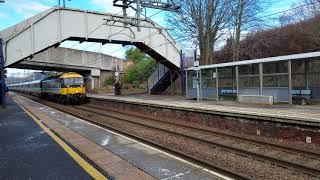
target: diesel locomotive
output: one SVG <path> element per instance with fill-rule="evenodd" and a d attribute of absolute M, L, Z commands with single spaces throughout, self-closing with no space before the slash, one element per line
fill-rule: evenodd
<path fill-rule="evenodd" d="M 84 78 L 80 74 L 72 72 L 67 72 L 69 73 L 65 73 L 34 81 L 8 85 L 8 90 L 39 96 L 46 99 L 54 100 L 60 103 L 67 104 L 78 104 L 82 103 L 86 101 L 86 95 L 84 83 Z"/>

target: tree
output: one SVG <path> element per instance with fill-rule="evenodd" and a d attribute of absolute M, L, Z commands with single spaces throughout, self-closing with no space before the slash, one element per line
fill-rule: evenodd
<path fill-rule="evenodd" d="M 124 77 L 124 82 L 132 84 L 136 87 L 139 87 L 140 84 L 146 81 L 153 72 L 156 66 L 156 62 L 153 58 L 146 56 L 137 48 L 130 48 L 125 52 L 126 56 L 127 61 L 128 60 L 132 60 L 134 63 L 134 65 L 128 69 L 127 73 Z"/>
<path fill-rule="evenodd" d="M 211 64 L 215 62 L 213 58 L 213 54 L 214 48 L 216 42 L 223 33 L 225 28 L 227 28 L 230 19 L 232 0 L 175 0 L 175 3 L 182 4 L 181 13 L 170 13 L 167 20 L 170 26 L 175 29 L 174 34 L 181 40 L 190 42 L 190 41 L 199 46 L 200 52 L 200 64 Z"/>
<path fill-rule="evenodd" d="M 268 6 L 268 1 L 266 0 L 234 0 L 231 7 L 232 9 L 232 18 L 230 24 L 231 35 L 232 45 L 232 55 L 233 53 L 232 59 L 233 61 L 237 61 L 239 60 L 240 48 L 240 42 L 243 30 L 250 31 L 255 30 L 261 26 L 263 22 L 259 17 L 259 16 L 263 11 L 264 8 L 265 10 Z"/>
<path fill-rule="evenodd" d="M 270 0 L 176 0 L 176 2 L 182 5 L 182 9 L 181 13 L 175 14 L 170 13 L 168 20 L 169 25 L 175 29 L 174 33 L 180 40 L 184 41 L 193 42 L 199 46 L 200 52 L 200 64 L 208 64 L 217 63 L 213 56 L 214 48 L 220 38 L 226 35 L 231 42 L 233 55 L 232 59 L 236 62 L 239 58 L 240 48 L 240 42 L 243 32 L 259 28 L 263 23 L 259 17 L 259 15 L 263 13 L 263 9 L 267 8 Z"/>
<path fill-rule="evenodd" d="M 282 27 L 284 27 L 290 25 L 297 24 L 301 22 L 309 22 L 304 26 L 298 26 L 299 28 L 299 32 L 305 36 L 306 37 L 308 37 L 312 40 L 308 40 L 313 44 L 316 45 L 316 49 L 320 49 L 320 30 L 319 32 L 320 26 L 320 0 L 303 0 L 302 2 L 295 6 L 300 8 L 293 8 L 293 11 L 286 13 L 279 17 L 279 21 Z"/>
<path fill-rule="evenodd" d="M 293 23 L 283 26 L 275 28 L 248 34 L 245 39 L 242 39 L 240 43 L 241 51 L 239 55 L 239 60 L 244 60 L 277 56 L 310 52 L 316 51 L 320 51 L 320 36 L 319 29 L 320 15 L 319 15 L 310 19 L 297 22 Z M 216 51 L 215 54 L 216 59 L 220 62 L 227 62 L 224 60 L 232 60 L 232 49 L 229 41 L 225 47 L 219 51 Z"/>
<path fill-rule="evenodd" d="M 134 62 L 135 64 L 143 60 L 145 57 L 144 53 L 141 52 L 140 49 L 132 47 L 128 49 L 125 53 L 126 60 L 130 60 Z"/>

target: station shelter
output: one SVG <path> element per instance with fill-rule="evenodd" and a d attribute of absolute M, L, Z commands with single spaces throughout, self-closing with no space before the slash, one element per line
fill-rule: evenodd
<path fill-rule="evenodd" d="M 268 104 L 281 103 L 287 103 L 292 104 L 296 102 L 300 102 L 304 104 L 309 102 L 320 101 L 320 52 L 305 53 L 274 57 L 225 63 L 206 65 L 186 69 L 186 97 L 191 99 L 196 98 L 202 100 L 214 100 L 218 101 L 224 99 L 230 99 L 242 102 L 248 102 Z"/>

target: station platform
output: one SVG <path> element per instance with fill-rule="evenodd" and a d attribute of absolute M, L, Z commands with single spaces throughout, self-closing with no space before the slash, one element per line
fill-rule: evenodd
<path fill-rule="evenodd" d="M 77 118 L 53 109 L 16 94 L 12 94 L 13 98 L 18 104 L 27 110 L 31 114 L 68 144 L 90 164 L 109 179 L 133 180 L 156 179 L 183 179 L 187 180 L 202 179 L 208 179 L 212 180 L 219 179 L 229 179 L 224 176 L 176 157 L 167 153 L 118 134 Z"/>
<path fill-rule="evenodd" d="M 212 113 L 246 118 L 251 118 L 267 120 L 278 121 L 278 120 L 282 122 L 285 121 L 292 122 L 300 124 L 307 124 L 315 126 L 320 126 L 320 105 L 291 105 L 293 106 L 285 105 L 256 105 L 242 104 L 232 101 L 219 101 L 218 103 L 215 101 L 204 101 L 198 102 L 195 100 L 188 100 L 183 97 L 177 96 L 153 95 L 144 94 L 121 96 L 115 96 L 112 94 L 87 94 L 87 96 L 91 98 L 104 99 L 123 102 L 134 103 L 144 105 L 155 106 L 178 109 L 183 110 L 188 110 L 198 112 Z"/>
<path fill-rule="evenodd" d="M 39 126 L 37 122 L 15 103 L 11 97 L 7 97 L 7 105 L 5 109 L 0 109 L 0 179 L 94 179 L 94 177 L 102 177 L 106 179 L 105 176 L 97 171 L 98 176 L 91 176 L 82 166 L 83 164 L 78 164 L 69 154 L 71 150 L 67 152 L 57 143 L 56 139 L 52 138 L 44 128 Z"/>

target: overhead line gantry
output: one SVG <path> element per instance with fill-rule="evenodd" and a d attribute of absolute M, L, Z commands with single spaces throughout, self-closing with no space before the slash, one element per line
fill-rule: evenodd
<path fill-rule="evenodd" d="M 176 12 L 180 10 L 181 6 L 179 5 L 177 5 L 170 0 L 113 0 L 113 6 L 117 7 L 121 7 L 123 10 L 123 16 L 126 17 L 127 17 L 127 10 L 129 7 L 135 10 L 136 12 L 136 21 L 135 26 L 137 27 L 138 31 L 141 31 L 140 22 L 141 22 L 141 18 L 140 13 L 141 15 L 141 9 L 143 8 L 160 9 L 158 10 L 171 11 Z M 136 7 L 132 6 L 132 4 L 136 4 Z"/>

